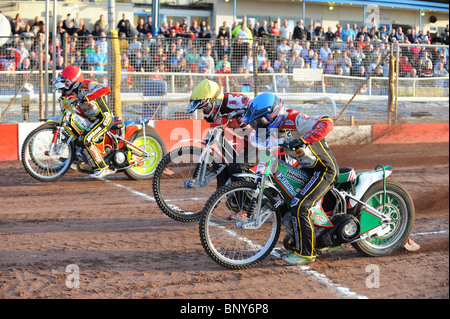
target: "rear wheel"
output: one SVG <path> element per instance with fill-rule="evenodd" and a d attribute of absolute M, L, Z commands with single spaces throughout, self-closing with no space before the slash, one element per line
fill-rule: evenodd
<path fill-rule="evenodd" d="M 154 174 L 156 168 L 166 152 L 166 148 L 164 142 L 158 133 L 151 130 L 146 129 L 145 138 L 142 131 L 136 133 L 132 141 L 132 144 L 147 152 L 148 156 L 141 157 L 134 155 L 130 150 L 128 153 L 128 159 L 129 163 L 136 163 L 136 165 L 126 169 L 124 172 L 130 179 L 141 180 L 151 178 Z"/>
<path fill-rule="evenodd" d="M 383 213 L 387 215 L 392 220 L 389 225 L 390 229 L 389 232 L 382 236 L 374 236 L 364 240 L 360 240 L 352 245 L 362 254 L 368 256 L 383 256 L 391 254 L 400 249 L 408 239 L 413 228 L 415 216 L 415 211 L 413 201 L 411 197 L 401 184 L 391 181 L 386 181 L 386 193 L 385 204 Z M 371 186 L 363 196 L 361 200 L 380 211 L 383 211 L 383 182 L 379 181 Z"/>

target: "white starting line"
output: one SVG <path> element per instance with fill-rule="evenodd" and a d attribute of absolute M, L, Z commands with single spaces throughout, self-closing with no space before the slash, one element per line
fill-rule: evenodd
<path fill-rule="evenodd" d="M 313 270 L 308 266 L 294 266 L 302 272 L 308 275 L 313 277 L 322 283 L 334 289 L 339 294 L 346 298 L 367 299 L 369 297 L 352 292 L 349 288 L 343 287 L 326 277 L 325 275 Z M 155 202 L 155 198 L 144 193 L 135 190 L 129 187 L 124 186 L 103 178 L 100 179 L 100 180 L 111 183 L 115 186 L 126 190 L 133 194 L 144 198 L 150 201 Z M 426 232 L 411 234 L 411 236 L 423 236 L 439 234 L 444 234 L 449 232 L 449 230 L 442 230 L 444 231 Z M 276 248 L 270 253 L 274 256 L 281 259 L 280 254 L 275 250 L 282 249 L 280 248 Z"/>

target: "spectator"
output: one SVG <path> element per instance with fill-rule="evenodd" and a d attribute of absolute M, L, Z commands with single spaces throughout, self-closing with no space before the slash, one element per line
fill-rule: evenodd
<path fill-rule="evenodd" d="M 95 43 L 100 46 L 100 52 L 106 55 L 108 54 L 108 43 L 107 41 L 105 32 L 101 32 L 101 38 L 96 41 Z"/>
<path fill-rule="evenodd" d="M 292 32 L 289 27 L 288 20 L 285 19 L 283 22 L 283 24 L 280 29 L 280 35 L 281 39 L 290 40 L 292 37 Z"/>
<path fill-rule="evenodd" d="M 58 71 L 60 71 L 64 69 L 64 58 L 62 56 L 58 56 L 56 59 L 55 68 Z"/>
<path fill-rule="evenodd" d="M 338 60 L 338 67 L 342 69 L 343 73 L 343 75 L 347 75 L 346 76 L 350 75 L 350 73 L 352 65 L 351 59 L 348 56 L 347 51 L 344 51 L 342 55 Z"/>
<path fill-rule="evenodd" d="M 96 21 L 94 25 L 94 29 L 96 25 L 97 25 L 101 31 L 107 31 L 108 29 L 108 23 L 105 18 L 103 14 L 102 13 L 99 17 L 99 20 Z M 123 14 L 123 17 L 125 17 L 125 14 Z"/>
<path fill-rule="evenodd" d="M 253 73 L 253 62 L 254 58 L 253 55 L 253 51 L 249 49 L 247 55 L 243 57 L 242 64 L 243 69 L 244 71 L 247 70 L 251 73 Z"/>
<path fill-rule="evenodd" d="M 288 40 L 285 39 L 281 41 L 283 42 L 279 44 L 277 49 L 278 53 L 279 54 L 280 54 L 286 59 L 288 53 L 290 52 L 291 48 L 288 43 Z"/>
<path fill-rule="evenodd" d="M 444 63 L 440 62 L 439 62 L 437 67 L 438 68 L 434 70 L 433 76 L 436 77 L 448 77 L 449 73 L 444 67 Z M 435 81 L 436 83 L 434 84 L 438 87 L 448 87 L 448 80 L 439 79 Z"/>
<path fill-rule="evenodd" d="M 243 56 L 247 55 L 248 50 L 248 45 L 242 41 L 242 39 L 240 35 L 238 35 L 236 39 L 234 41 L 232 45 L 232 54 L 231 58 L 232 68 L 232 72 L 234 73 L 236 72 L 237 68 L 240 64 L 242 62 Z"/>
<path fill-rule="evenodd" d="M 324 70 L 325 74 L 329 74 L 332 75 L 336 73 L 336 70 L 337 62 L 334 58 L 333 53 L 330 53 L 327 58 L 327 59 L 324 63 Z"/>
<path fill-rule="evenodd" d="M 193 20 L 192 24 L 189 29 L 189 30 L 195 37 L 196 38 L 197 38 L 200 32 L 200 29 L 196 20 Z"/>
<path fill-rule="evenodd" d="M 142 47 L 142 43 L 139 40 L 137 35 L 134 35 L 133 38 L 132 42 L 129 44 L 127 52 L 128 56 L 135 55 L 137 51 L 141 51 Z"/>
<path fill-rule="evenodd" d="M 122 54 L 121 65 L 121 70 L 122 74 L 121 83 L 123 85 L 128 89 L 131 89 L 133 86 L 133 77 L 131 73 L 135 71 L 133 67 L 129 62 L 129 60 L 126 54 Z"/>
<path fill-rule="evenodd" d="M 309 41 L 313 41 L 313 40 L 316 35 L 315 31 L 314 26 L 310 24 L 307 31 L 307 40 Z"/>
<path fill-rule="evenodd" d="M 342 40 L 345 42 L 347 41 L 347 38 L 350 38 L 350 40 L 354 41 L 356 36 L 354 31 L 350 28 L 350 24 L 348 22 L 346 25 L 346 28 L 342 30 L 341 35 Z M 345 71 L 344 69 L 344 73 L 345 75 Z"/>
<path fill-rule="evenodd" d="M 439 32 L 436 32 L 435 36 L 433 38 L 432 36 L 431 43 L 432 44 L 443 44 L 443 40 L 440 36 Z"/>
<path fill-rule="evenodd" d="M 226 54 L 229 56 L 231 55 L 231 48 L 230 48 L 228 39 L 224 38 L 223 38 L 219 40 L 219 45 L 217 49 L 217 57 L 218 59 L 222 59 L 223 55 Z"/>
<path fill-rule="evenodd" d="M 204 52 L 206 53 L 199 59 L 198 63 L 198 67 L 200 70 L 204 68 L 207 68 L 207 72 L 205 73 L 214 73 L 214 69 L 215 63 L 213 57 L 211 57 L 211 51 L 212 50 L 208 49 Z"/>
<path fill-rule="evenodd" d="M 270 29 L 270 34 L 275 37 L 280 37 L 280 32 L 281 32 L 279 27 L 278 26 L 278 21 L 273 21 L 273 25 Z"/>
<path fill-rule="evenodd" d="M 126 19 L 126 15 L 124 12 L 122 15 L 122 19 L 118 22 L 117 27 L 119 33 L 122 32 L 126 34 L 126 37 L 130 37 L 131 35 L 131 25 L 128 19 Z M 101 20 L 103 17 L 103 15 L 101 15 L 100 18 Z M 101 28 L 104 30 L 105 30 L 105 28 Z"/>
<path fill-rule="evenodd" d="M 101 29 L 100 25 L 96 24 L 95 23 L 94 28 L 91 34 L 93 35 L 91 36 L 97 37 L 101 36 L 101 34 L 103 31 L 103 29 Z"/>
<path fill-rule="evenodd" d="M 268 58 L 266 56 L 266 51 L 265 49 L 261 49 L 259 52 L 258 56 L 257 57 L 257 65 L 258 69 L 260 68 L 263 62 L 267 62 L 268 60 Z"/>
<path fill-rule="evenodd" d="M 230 38 L 230 29 L 227 25 L 227 21 L 223 21 L 222 27 L 221 25 L 219 28 L 219 32 L 218 37 Z"/>
<path fill-rule="evenodd" d="M 87 61 L 88 66 L 92 66 L 94 67 L 94 71 L 98 72 L 101 71 L 105 71 L 105 67 L 107 64 L 107 55 L 101 52 L 101 48 L 100 45 L 96 44 L 95 47 L 95 52 L 90 54 L 89 55 L 86 61 Z M 99 77 L 102 77 L 102 75 L 98 73 L 95 74 Z"/>
<path fill-rule="evenodd" d="M 185 56 L 187 63 L 188 67 L 191 71 L 192 72 L 198 72 L 198 64 L 200 57 L 198 53 L 197 54 L 197 49 L 194 45 L 194 47 L 192 47 L 189 53 Z"/>
<path fill-rule="evenodd" d="M 333 32 L 331 27 L 328 27 L 328 29 L 326 33 L 325 34 L 325 40 L 328 41 L 333 41 L 336 36 L 335 32 Z"/>
<path fill-rule="evenodd" d="M 143 18 L 139 18 L 138 23 L 138 25 L 136 27 L 136 31 L 139 33 L 141 33 L 145 35 L 149 32 L 147 29 L 146 25 L 145 24 L 145 20 Z"/>
<path fill-rule="evenodd" d="M 406 76 L 410 73 L 413 68 L 410 62 L 409 61 L 408 56 L 403 56 L 400 60 L 400 76 Z"/>
<path fill-rule="evenodd" d="M 119 35 L 119 46 L 120 54 L 122 55 L 128 52 L 129 43 L 127 39 L 126 40 L 126 35 L 124 32 L 120 32 Z M 93 42 L 93 39 L 92 40 Z"/>
<path fill-rule="evenodd" d="M 328 46 L 328 42 L 324 42 L 321 48 L 320 47 L 320 52 L 319 56 L 320 60 L 324 61 L 327 60 L 329 54 L 332 53 L 330 48 Z"/>
<path fill-rule="evenodd" d="M 228 64 L 224 63 L 226 64 L 222 64 L 222 67 L 216 70 L 216 74 L 232 74 L 231 70 Z M 220 76 L 217 78 L 217 82 L 226 90 L 227 86 L 226 76 Z M 231 77 L 228 78 L 231 79 Z"/>
<path fill-rule="evenodd" d="M 222 69 L 224 64 L 227 66 L 227 69 L 231 69 L 231 64 L 228 60 L 228 55 L 226 54 L 224 54 L 221 60 L 217 63 L 215 69 L 217 70 Z"/>
<path fill-rule="evenodd" d="M 29 57 L 29 51 L 25 48 L 25 44 L 23 40 L 19 41 L 19 46 L 16 48 L 20 55 L 20 59 L 18 63 L 19 67 L 20 66 L 24 59 Z"/>
<path fill-rule="evenodd" d="M 424 62 L 425 66 L 426 67 L 422 68 L 420 75 L 422 77 L 433 77 L 434 69 L 433 71 L 433 66 L 431 60 L 427 60 L 429 61 Z"/>
<path fill-rule="evenodd" d="M 276 85 L 278 90 L 278 92 L 285 92 L 287 88 L 289 88 L 290 85 L 288 76 L 286 74 L 286 69 L 282 67 L 282 68 L 279 69 L 279 73 L 282 73 L 280 74 L 275 76 Z"/>
<path fill-rule="evenodd" d="M 292 39 L 296 39 L 301 40 L 304 35 L 305 37 L 307 33 L 306 29 L 303 24 L 303 19 L 300 19 L 297 23 L 293 31 L 292 38 Z"/>
<path fill-rule="evenodd" d="M 415 78 L 419 77 L 417 75 L 417 70 L 414 68 L 413 67 L 408 75 L 409 78 Z"/>
<path fill-rule="evenodd" d="M 233 38 L 240 38 L 244 42 L 249 41 L 250 43 L 253 39 L 252 31 L 247 27 L 247 23 L 246 19 L 243 19 L 239 25 L 235 28 L 234 28 L 232 32 Z"/>
<path fill-rule="evenodd" d="M 261 38 L 265 38 L 269 36 L 270 32 L 269 27 L 268 29 L 268 24 L 266 20 L 264 20 L 261 26 L 258 30 L 258 36 Z"/>
<path fill-rule="evenodd" d="M 313 69 L 321 69 L 322 67 L 322 62 L 319 58 L 319 56 L 317 52 L 314 52 L 313 57 L 310 61 L 310 67 Z"/>
<path fill-rule="evenodd" d="M 298 68 L 304 68 L 305 66 L 305 61 L 300 55 L 298 51 L 294 51 L 293 54 L 292 58 L 288 61 L 288 69 L 292 71 L 293 69 Z"/>
<path fill-rule="evenodd" d="M 84 24 L 82 24 L 81 29 L 77 32 L 79 36 L 84 37 L 86 37 L 90 35 L 91 33 L 87 30 L 87 26 Z"/>

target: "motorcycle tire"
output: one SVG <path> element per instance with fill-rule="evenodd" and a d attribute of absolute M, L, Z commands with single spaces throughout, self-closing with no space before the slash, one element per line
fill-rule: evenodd
<path fill-rule="evenodd" d="M 210 258 L 220 265 L 232 269 L 243 269 L 252 267 L 263 261 L 272 251 L 278 240 L 281 228 L 281 218 L 280 209 L 274 209 L 275 201 L 269 192 L 264 191 L 263 196 L 262 212 L 267 213 L 264 223 L 256 229 L 252 229 L 252 214 L 249 205 L 257 186 L 254 182 L 242 181 L 236 181 L 219 189 L 211 196 L 202 212 L 199 225 L 199 230 L 202 246 Z"/>
<path fill-rule="evenodd" d="M 226 168 L 220 173 L 205 187 L 190 187 L 191 180 L 195 179 L 201 168 L 198 160 L 202 152 L 202 148 L 191 146 L 176 149 L 165 155 L 157 167 L 153 179 L 153 192 L 156 202 L 160 208 L 166 215 L 175 220 L 183 222 L 194 222 L 199 220 L 204 205 L 211 194 L 226 183 L 227 179 Z M 213 163 L 206 169 L 209 172 L 214 169 L 215 163 Z M 176 164 L 183 163 L 183 165 Z"/>
<path fill-rule="evenodd" d="M 130 140 L 131 143 L 136 146 L 143 149 L 150 154 L 150 157 L 144 159 L 144 161 L 136 166 L 133 166 L 124 170 L 124 172 L 130 179 L 135 180 L 143 180 L 151 178 L 154 174 L 157 166 L 163 157 L 166 153 L 166 147 L 164 142 L 159 134 L 152 128 L 146 128 L 145 137 L 144 141 L 144 135 L 142 131 L 137 132 Z M 129 162 L 133 160 L 134 155 L 129 150 L 128 155 L 128 160 Z"/>
<path fill-rule="evenodd" d="M 390 217 L 393 221 L 390 225 L 391 229 L 386 235 L 380 236 L 375 236 L 362 240 L 356 242 L 352 244 L 354 248 L 364 256 L 385 256 L 393 253 L 402 248 L 408 239 L 414 225 L 415 215 L 415 210 L 413 200 L 405 188 L 399 183 L 391 181 L 386 181 L 386 196 L 384 212 L 383 213 Z M 383 181 L 379 181 L 371 186 L 362 197 L 362 201 L 367 203 L 371 206 L 381 211 L 382 209 L 383 185 Z"/>
<path fill-rule="evenodd" d="M 34 178 L 43 182 L 53 182 L 61 178 L 69 169 L 75 155 L 72 145 L 66 142 L 68 137 L 63 137 L 61 144 L 58 140 L 54 147 L 58 153 L 53 155 L 48 154 L 49 149 L 56 129 L 56 125 L 48 123 L 45 123 L 32 131 L 25 139 L 22 145 L 21 156 L 22 163 L 26 171 Z M 59 134 L 63 134 L 62 130 Z"/>

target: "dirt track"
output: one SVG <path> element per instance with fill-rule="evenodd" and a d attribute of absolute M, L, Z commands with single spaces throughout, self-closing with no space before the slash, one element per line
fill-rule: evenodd
<path fill-rule="evenodd" d="M 230 271 L 214 263 L 204 252 L 199 239 L 197 224 L 184 224 L 171 219 L 159 211 L 156 204 L 144 196 L 135 195 L 131 190 L 152 196 L 151 181 L 131 181 L 121 174 L 106 177 L 109 182 L 90 180 L 88 176 L 71 171 L 58 182 L 49 184 L 38 182 L 27 174 L 19 161 L 0 163 L 0 188 L 2 199 L 0 214 L 0 298 L 177 298 L 196 299 L 201 298 L 256 299 L 321 298 L 449 298 L 449 144 L 418 145 L 368 145 L 360 147 L 332 147 L 341 166 L 352 166 L 358 171 L 375 168 L 377 164 L 394 164 L 393 179 L 405 185 L 416 203 L 416 221 L 412 237 L 422 248 L 416 252 L 402 251 L 395 255 L 382 258 L 364 258 L 350 246 L 340 251 L 321 255 L 316 262 L 307 267 L 290 267 L 272 255 L 257 267 L 241 271 Z M 66 279 L 69 275 L 65 268 L 70 265 L 78 265 L 80 275 L 80 288 L 66 288 Z M 371 268 L 375 264 L 380 271 L 380 288 L 369 288 L 366 284 Z"/>

